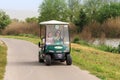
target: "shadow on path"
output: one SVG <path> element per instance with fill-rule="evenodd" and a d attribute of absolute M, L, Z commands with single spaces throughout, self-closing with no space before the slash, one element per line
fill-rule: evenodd
<path fill-rule="evenodd" d="M 46 63 L 40 63 L 36 61 L 33 61 L 29 62 L 31 61 L 27 61 L 25 62 L 9 62 L 8 65 L 11 66 L 48 66 L 46 65 L 44 64 Z M 68 66 L 64 63 L 60 62 L 51 62 L 53 63 L 49 66 Z"/>

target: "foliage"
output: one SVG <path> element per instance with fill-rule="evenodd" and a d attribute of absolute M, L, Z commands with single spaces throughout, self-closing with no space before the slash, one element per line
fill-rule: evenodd
<path fill-rule="evenodd" d="M 120 22 L 120 17 L 116 17 L 116 18 L 107 19 L 106 21 L 102 23 L 102 24 L 96 21 L 92 22 L 85 26 L 84 27 L 83 31 L 82 30 L 82 33 L 81 33 L 79 34 L 83 34 L 84 31 L 85 32 L 86 32 L 88 33 L 84 33 L 85 34 L 87 34 L 85 35 L 84 35 L 82 36 L 88 38 L 89 36 L 86 36 L 88 34 L 89 35 L 91 34 L 91 37 L 94 38 L 102 38 L 100 37 L 104 36 L 104 38 L 120 38 L 120 26 L 119 28 Z"/>
<path fill-rule="evenodd" d="M 109 18 L 114 18 L 118 16 L 120 16 L 120 3 L 113 3 L 109 4 L 106 4 L 102 7 L 99 9 L 98 13 L 99 13 L 96 18 L 97 20 L 98 21 L 102 23 L 108 19 Z"/>
<path fill-rule="evenodd" d="M 91 45 L 86 41 L 82 40 L 81 40 L 78 42 L 80 45 L 89 46 Z"/>
<path fill-rule="evenodd" d="M 88 18 L 89 16 L 90 22 L 91 22 L 96 19 L 96 15 L 99 14 L 97 12 L 101 7 L 102 6 L 104 5 L 104 0 L 84 0 L 84 5 L 85 13 L 86 11 Z"/>
<path fill-rule="evenodd" d="M 5 67 L 7 62 L 7 56 L 6 58 L 7 54 L 7 49 L 5 45 L 0 41 L 0 80 L 3 80 L 5 71 Z"/>
<path fill-rule="evenodd" d="M 119 42 L 118 49 L 119 54 L 120 52 L 120 44 Z"/>
<path fill-rule="evenodd" d="M 15 19 L 11 19 L 11 23 L 14 22 L 19 22 L 19 19 L 13 18 Z"/>
<path fill-rule="evenodd" d="M 29 17 L 24 20 L 28 23 L 38 23 L 38 18 L 34 17 L 30 18 Z"/>
<path fill-rule="evenodd" d="M 0 10 L 0 29 L 4 29 L 11 21 L 9 17 L 4 11 Z"/>
<path fill-rule="evenodd" d="M 78 27 L 77 31 L 80 32 L 82 31 L 84 26 L 88 23 L 88 18 L 84 10 L 82 8 L 80 11 L 78 20 L 75 21 L 76 26 Z"/>
<path fill-rule="evenodd" d="M 33 34 L 27 34 L 23 33 L 18 35 L 19 36 L 32 38 L 36 38 L 37 36 Z"/>
<path fill-rule="evenodd" d="M 82 40 L 77 36 L 76 36 L 73 41 L 73 43 L 76 43 L 82 45 L 89 46 L 91 45 L 87 42 L 88 41 Z"/>
<path fill-rule="evenodd" d="M 113 54 L 106 52 L 98 50 L 88 47 L 80 45 L 74 44 L 72 44 L 72 55 L 73 63 L 78 66 L 82 69 L 84 69 L 90 71 L 90 73 L 94 74 L 95 75 L 101 79 L 102 80 L 119 80 L 120 78 L 119 76 L 120 72 L 119 68 L 120 66 L 120 55 L 118 54 Z"/>
<path fill-rule="evenodd" d="M 107 52 L 116 53 L 120 53 L 119 50 L 120 52 L 120 45 L 117 47 L 108 46 L 104 44 L 98 45 L 94 45 L 84 40 L 80 40 L 78 36 L 76 36 L 73 41 L 73 43 L 76 43 L 81 45 L 90 47 L 101 50 Z"/>
<path fill-rule="evenodd" d="M 32 34 L 38 36 L 39 36 L 39 30 L 40 32 L 39 28 L 39 24 L 37 23 L 33 23 L 19 22 L 12 22 L 9 26 L 2 31 L 2 34 L 7 35 L 14 35 L 27 34 Z"/>
<path fill-rule="evenodd" d="M 68 9 L 68 13 L 69 21 L 74 22 L 77 18 L 78 20 L 78 17 L 80 9 L 82 6 L 80 3 L 80 0 L 67 0 Z"/>
<path fill-rule="evenodd" d="M 109 19 L 113 19 L 119 16 L 120 16 L 120 5 L 119 0 L 83 0 L 85 1 L 77 0 L 65 0 L 67 1 L 59 0 L 44 0 L 42 4 L 40 5 L 39 10 L 39 21 L 45 21 L 53 19 L 65 21 L 69 21 L 73 23 L 77 26 L 76 30 L 78 34 L 79 33 L 84 32 L 84 27 L 87 26 L 89 30 L 88 32 L 90 33 L 89 37 L 99 37 L 103 34 L 105 34 L 106 37 L 116 36 L 120 36 L 119 35 L 120 30 L 119 32 L 118 26 L 115 30 L 115 27 L 111 32 L 112 28 L 109 29 L 109 26 L 106 24 L 110 24 L 105 22 Z M 103 31 L 107 29 L 107 28 L 111 31 Z M 91 27 L 92 25 L 94 23 L 93 27 Z M 74 33 L 73 31 L 70 32 Z M 95 22 L 97 24 L 94 24 Z M 96 29 L 98 30 L 93 30 Z"/>
<path fill-rule="evenodd" d="M 78 36 L 76 36 L 73 41 L 73 43 L 78 43 L 80 40 Z"/>
<path fill-rule="evenodd" d="M 65 0 L 44 0 L 42 4 L 40 5 L 39 10 L 39 15 L 40 13 L 39 18 L 39 22 L 43 21 L 54 20 L 59 20 L 66 21 L 67 19 L 67 6 Z"/>
<path fill-rule="evenodd" d="M 102 44 L 104 45 L 95 46 L 95 48 L 108 52 L 116 53 L 120 53 L 119 52 L 118 48 L 112 47 L 113 46 L 109 46 Z"/>

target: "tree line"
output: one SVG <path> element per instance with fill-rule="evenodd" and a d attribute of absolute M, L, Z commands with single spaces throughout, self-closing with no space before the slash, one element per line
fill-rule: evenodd
<path fill-rule="evenodd" d="M 27 18 L 24 20 L 28 23 L 32 23 L 34 22 L 38 23 L 42 21 L 55 20 L 65 21 L 75 24 L 76 27 L 77 25 L 77 33 L 78 33 L 82 32 L 85 26 L 88 26 L 89 28 L 89 24 L 91 24 L 95 22 L 96 22 L 101 25 L 105 23 L 108 19 L 113 19 L 120 16 L 120 0 L 42 0 L 44 1 L 40 4 L 38 9 L 39 15 L 36 19 L 36 17 L 28 18 Z M 0 10 L 0 29 L 3 29 L 11 22 L 10 18 L 4 11 Z"/>
<path fill-rule="evenodd" d="M 100 23 L 102 23 L 106 21 L 106 20 L 110 18 L 114 18 L 120 16 L 120 0 L 44 0 L 42 4 L 39 7 L 39 22 L 44 21 L 45 21 L 53 19 L 57 20 L 68 21 L 74 23 L 78 28 L 78 32 L 81 32 L 82 31 L 84 26 L 91 22 L 96 21 Z"/>

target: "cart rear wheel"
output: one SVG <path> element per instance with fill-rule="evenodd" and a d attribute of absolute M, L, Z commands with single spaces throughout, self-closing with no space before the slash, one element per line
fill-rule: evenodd
<path fill-rule="evenodd" d="M 72 59 L 70 55 L 71 54 L 67 54 L 66 59 L 66 63 L 67 65 L 71 65 L 72 63 Z"/>
<path fill-rule="evenodd" d="M 46 55 L 45 57 L 45 61 L 46 65 L 51 65 L 51 56 L 50 55 Z"/>

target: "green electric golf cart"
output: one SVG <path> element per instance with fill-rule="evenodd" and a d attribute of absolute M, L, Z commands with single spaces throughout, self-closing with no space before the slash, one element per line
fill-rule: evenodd
<path fill-rule="evenodd" d="M 50 21 L 41 22 L 40 25 L 41 28 L 40 29 L 41 35 L 40 33 L 41 37 L 41 42 L 39 42 L 39 45 L 38 43 L 40 49 L 39 52 L 39 62 L 45 62 L 46 65 L 51 65 L 52 62 L 55 61 L 65 62 L 65 60 L 67 65 L 71 65 L 72 63 L 72 59 L 70 55 L 70 48 L 71 50 L 70 42 L 69 29 L 68 24 L 70 23 L 64 22 L 53 20 L 52 20 Z"/>

